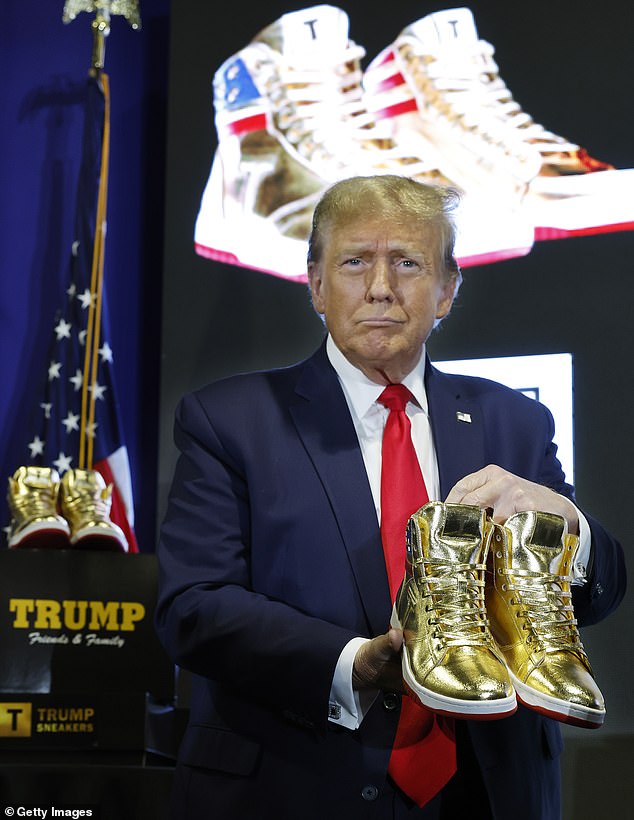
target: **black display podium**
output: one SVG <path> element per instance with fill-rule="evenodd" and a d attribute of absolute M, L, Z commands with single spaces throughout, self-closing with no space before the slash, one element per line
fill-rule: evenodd
<path fill-rule="evenodd" d="M 175 669 L 157 640 L 153 625 L 157 580 L 156 556 L 58 550 L 0 551 L 0 814 L 6 806 L 92 806 L 92 817 L 140 820 L 166 817 L 175 754 L 186 717 L 186 708 L 176 708 Z"/>

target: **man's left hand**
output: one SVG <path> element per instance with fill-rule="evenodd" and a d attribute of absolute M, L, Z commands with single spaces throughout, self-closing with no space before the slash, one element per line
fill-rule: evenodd
<path fill-rule="evenodd" d="M 565 518 L 568 524 L 568 531 L 573 534 L 579 534 L 579 521 L 575 505 L 568 499 L 549 488 L 519 477 L 494 464 L 488 466 L 461 479 L 451 490 L 446 498 L 446 502 L 477 506 L 483 509 L 491 509 L 493 520 L 497 523 L 501 523 L 517 512 L 533 510 L 557 514 Z"/>

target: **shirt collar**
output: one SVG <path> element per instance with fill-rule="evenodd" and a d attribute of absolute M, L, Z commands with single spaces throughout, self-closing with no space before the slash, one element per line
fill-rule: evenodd
<path fill-rule="evenodd" d="M 376 402 L 385 387 L 370 380 L 346 358 L 336 345 L 330 334 L 327 336 L 326 349 L 328 357 L 338 376 L 350 405 L 359 419 L 363 418 Z M 424 380 L 426 358 L 425 353 L 425 346 L 423 346 L 421 357 L 412 371 L 401 381 L 407 387 L 422 410 L 427 414 L 428 406 Z"/>

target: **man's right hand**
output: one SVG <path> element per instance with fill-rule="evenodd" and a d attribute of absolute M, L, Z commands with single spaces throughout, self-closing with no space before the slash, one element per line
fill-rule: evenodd
<path fill-rule="evenodd" d="M 401 692 L 403 688 L 400 653 L 403 641 L 403 635 L 400 630 L 390 629 L 386 634 L 378 636 L 364 643 L 358 650 L 353 663 L 352 682 L 354 689 L 381 689 Z"/>

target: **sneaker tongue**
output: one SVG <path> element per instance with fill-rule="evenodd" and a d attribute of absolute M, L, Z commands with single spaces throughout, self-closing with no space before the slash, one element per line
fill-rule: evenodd
<path fill-rule="evenodd" d="M 348 44 L 349 22 L 347 14 L 340 9 L 327 5 L 320 5 L 309 8 L 284 14 L 280 19 L 265 29 L 256 37 L 257 41 L 264 42 L 283 55 L 292 66 L 299 68 L 322 68 L 324 64 L 339 63 Z"/>
<path fill-rule="evenodd" d="M 473 508 L 469 508 L 458 505 L 439 506 L 435 512 L 436 522 L 431 531 L 437 533 L 431 540 L 429 547 L 429 557 L 439 560 L 444 560 L 453 562 L 474 564 L 480 562 L 483 547 L 480 514 Z"/>
<path fill-rule="evenodd" d="M 105 487 L 105 482 L 101 474 L 96 471 L 91 470 L 75 469 L 72 474 L 72 479 L 69 484 L 73 493 L 81 493 L 89 495 L 92 497 L 102 492 Z"/>
<path fill-rule="evenodd" d="M 467 8 L 458 8 L 458 9 L 439 11 L 426 16 L 409 26 L 406 32 L 411 33 L 432 51 L 442 48 L 463 46 L 478 43 L 478 35 L 472 12 Z"/>
<path fill-rule="evenodd" d="M 563 538 L 565 526 L 564 519 L 559 516 L 546 514 L 524 513 L 515 516 L 507 522 L 507 526 L 513 531 L 512 548 L 512 566 L 537 572 L 543 572 L 558 575 L 564 556 Z"/>
<path fill-rule="evenodd" d="M 48 468 L 31 468 L 28 471 L 24 479 L 24 484 L 28 487 L 36 489 L 51 489 L 56 481 L 59 481 L 59 477 L 55 473 L 52 477 L 51 472 Z"/>

